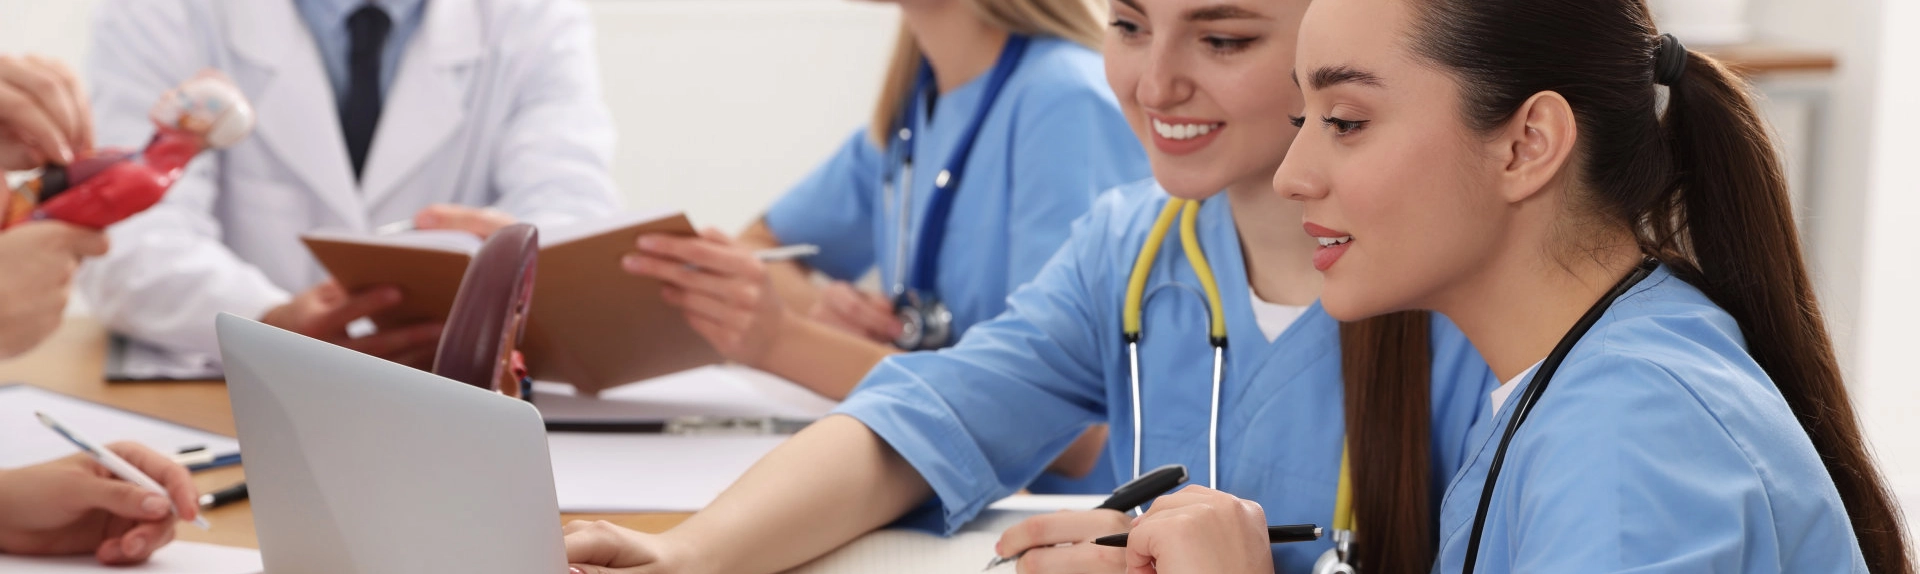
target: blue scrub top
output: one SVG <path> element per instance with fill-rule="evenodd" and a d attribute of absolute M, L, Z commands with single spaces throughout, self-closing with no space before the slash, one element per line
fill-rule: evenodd
<path fill-rule="evenodd" d="M 1045 36 L 1035 37 L 982 125 L 954 199 L 936 277 L 936 292 L 952 311 L 956 336 L 971 326 L 1003 312 L 1007 294 L 1029 281 L 1066 240 L 1073 221 L 1085 214 L 1099 193 L 1151 174 L 1143 149 L 1127 124 L 1105 80 L 1100 54 L 1072 42 Z M 765 216 L 765 223 L 783 243 L 817 243 L 822 252 L 804 262 L 836 279 L 853 281 L 876 267 L 886 289 L 895 285 L 900 207 L 883 190 L 888 158 L 863 128 L 852 134 L 834 155 L 776 202 Z M 913 118 L 913 159 L 906 265 L 910 269 L 935 177 L 952 155 L 979 103 L 986 79 L 984 75 L 939 97 L 932 116 Z"/>
<path fill-rule="evenodd" d="M 1765 372 L 1750 357 L 1737 322 L 1702 293 L 1663 266 L 1617 300 L 1589 333 L 1573 348 L 1512 443 L 1491 506 L 1477 566 L 1480 573 L 1533 572 L 1866 572 L 1862 554 L 1835 486 L 1804 431 Z M 1440 572 L 1460 572 L 1490 461 L 1523 389 L 1516 389 L 1494 419 L 1481 420 L 1472 434 L 1473 459 L 1451 484 L 1442 506 Z"/>
<path fill-rule="evenodd" d="M 952 311 L 955 340 L 971 326 L 1002 313 L 1008 293 L 1031 279 L 1066 240 L 1073 221 L 1086 213 L 1098 193 L 1151 174 L 1143 149 L 1128 125 L 1105 81 L 1101 55 L 1069 40 L 1036 36 L 985 118 L 955 194 L 936 275 L 936 293 Z M 766 224 L 783 243 L 817 243 L 822 252 L 804 262 L 836 279 L 853 281 L 876 267 L 885 289 L 894 289 L 896 281 L 911 281 L 896 269 L 901 242 L 898 195 L 908 173 L 892 165 L 864 127 L 851 135 L 834 156 L 779 199 L 765 216 Z M 913 163 L 904 273 L 909 273 L 937 174 L 953 155 L 982 98 L 986 74 L 940 96 L 932 114 L 912 118 Z M 1118 485 L 1101 473 L 1076 481 L 1048 473 L 1029 486 L 1037 493 L 1105 493 Z M 896 177 L 891 195 L 882 186 L 887 176 Z"/>
<path fill-rule="evenodd" d="M 1033 282 L 1015 292 L 1004 315 L 975 327 L 954 349 L 887 358 L 836 411 L 859 419 L 895 448 L 930 483 L 936 498 L 901 521 L 916 528 L 950 533 L 994 501 L 1014 492 L 1035 476 L 1091 422 L 1110 423 L 1110 463 L 1102 470 L 1118 481 L 1130 478 L 1133 437 L 1128 360 L 1120 325 L 1129 270 L 1167 196 L 1150 180 L 1103 195 L 1066 245 Z M 1222 194 L 1203 203 L 1197 229 L 1222 293 L 1229 338 L 1222 394 L 1218 488 L 1261 503 L 1273 523 L 1331 523 L 1345 428 L 1337 324 L 1316 304 L 1269 344 L 1254 319 L 1247 277 L 1227 199 Z M 1208 437 L 1212 358 L 1204 296 L 1175 234 L 1169 233 L 1152 270 L 1145 303 L 1141 355 L 1144 427 L 1142 469 L 1175 462 L 1188 465 L 1194 484 L 1208 484 Z M 1436 316 L 1433 328 L 1433 459 L 1436 494 L 1464 457 L 1468 428 L 1485 414 L 1484 397 L 1497 384 L 1481 358 L 1452 325 Z M 1274 545 L 1274 556 L 1281 571 L 1306 571 L 1332 541 Z"/>

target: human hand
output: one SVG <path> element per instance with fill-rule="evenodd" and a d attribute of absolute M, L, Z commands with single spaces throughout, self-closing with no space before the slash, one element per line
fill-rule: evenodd
<path fill-rule="evenodd" d="M 348 334 L 347 327 L 350 323 L 399 304 L 403 298 L 399 289 L 389 286 L 373 288 L 350 294 L 335 281 L 329 280 L 295 296 L 290 302 L 270 310 L 260 318 L 261 322 L 375 356 L 425 370 L 431 367 L 443 327 L 443 323 L 433 322 L 411 325 L 356 338 Z"/>
<path fill-rule="evenodd" d="M 65 555 L 91 552 L 103 564 L 118 565 L 143 563 L 154 551 L 173 540 L 175 520 L 171 508 L 179 508 L 179 519 L 191 520 L 198 515 L 197 492 L 186 469 L 158 453 L 132 442 L 110 444 L 106 447 L 161 484 L 168 492 L 164 497 L 121 480 L 87 454 L 77 454 L 35 466 L 0 472 L 0 553 L 31 555 Z"/>
<path fill-rule="evenodd" d="M 1258 503 L 1197 485 L 1190 485 L 1173 494 L 1157 499 L 1149 511 L 1134 521 L 1126 550 L 1127 574 L 1185 573 L 1268 574 L 1274 571 L 1264 512 Z"/>
<path fill-rule="evenodd" d="M 565 546 L 571 574 L 645 574 L 664 573 L 689 574 L 696 561 L 688 558 L 689 549 L 675 543 L 666 536 L 636 532 L 604 521 L 582 521 L 576 520 L 565 525 L 563 529 Z"/>
<path fill-rule="evenodd" d="M 727 358 L 752 366 L 760 366 L 784 326 L 788 312 L 775 291 L 764 265 L 751 250 L 736 243 L 722 232 L 708 228 L 698 238 L 667 235 L 648 235 L 640 237 L 636 243 L 637 251 L 622 257 L 622 268 L 629 273 L 663 281 L 663 300 L 681 309 L 689 324 Z"/>
<path fill-rule="evenodd" d="M 843 281 L 835 281 L 822 288 L 809 315 L 811 319 L 876 342 L 891 345 L 904 328 L 894 311 L 892 300 L 882 295 L 861 290 Z"/>
<path fill-rule="evenodd" d="M 499 210 L 488 208 L 479 208 L 448 204 L 434 204 L 423 209 L 415 215 L 413 222 L 416 229 L 423 230 L 448 230 L 465 231 L 485 240 L 493 233 L 504 227 L 516 223 L 516 219 L 511 215 Z"/>
<path fill-rule="evenodd" d="M 93 147 L 91 118 L 86 96 L 72 70 L 59 61 L 34 55 L 0 55 L 0 171 L 30 169 L 50 163 L 64 165 L 73 161 L 77 153 L 88 151 Z"/>
<path fill-rule="evenodd" d="M 0 300 L 0 358 L 7 358 L 30 350 L 60 325 L 68 299 L 70 283 L 82 257 L 105 254 L 108 248 L 108 239 L 101 232 L 59 222 L 27 222 L 0 234 Z"/>
<path fill-rule="evenodd" d="M 1009 557 L 1026 552 L 1016 563 L 1019 574 L 1069 574 L 1118 573 L 1126 570 L 1125 550 L 1091 544 L 1095 538 L 1129 531 L 1131 519 L 1119 511 L 1098 509 L 1083 511 L 1065 511 L 1031 517 L 1006 530 L 995 547 L 996 555 Z"/>

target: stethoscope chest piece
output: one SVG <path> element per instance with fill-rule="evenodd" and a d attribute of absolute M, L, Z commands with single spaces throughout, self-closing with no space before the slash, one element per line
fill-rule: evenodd
<path fill-rule="evenodd" d="M 1355 574 L 1357 570 L 1350 564 L 1352 545 L 1352 530 L 1336 530 L 1333 534 L 1335 547 L 1329 549 L 1319 557 L 1312 569 L 1312 574 Z"/>
<path fill-rule="evenodd" d="M 929 350 L 943 348 L 951 344 L 953 319 L 950 309 L 936 298 L 924 296 L 916 290 L 908 289 L 897 298 L 895 304 L 896 316 L 903 326 L 901 333 L 894 339 L 895 347 L 908 351 Z"/>

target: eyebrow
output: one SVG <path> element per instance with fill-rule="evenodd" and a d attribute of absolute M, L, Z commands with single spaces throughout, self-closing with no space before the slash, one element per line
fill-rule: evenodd
<path fill-rule="evenodd" d="M 1221 4 L 1199 8 L 1189 11 L 1186 15 L 1186 20 L 1192 22 L 1200 22 L 1242 19 L 1269 19 L 1267 16 L 1239 6 L 1228 4 Z M 1124 2 L 1129 0 L 1120 0 Z"/>
<path fill-rule="evenodd" d="M 1317 68 L 1309 76 L 1309 83 L 1314 90 L 1323 90 L 1343 84 L 1358 84 L 1376 88 L 1384 87 L 1384 82 L 1377 76 L 1368 71 L 1344 65 L 1338 65 L 1327 67 Z M 1298 72 L 1296 71 L 1291 75 L 1297 88 L 1300 84 Z"/>
<path fill-rule="evenodd" d="M 1116 0 L 1120 3 L 1127 6 L 1135 11 L 1145 13 L 1144 9 L 1138 4 L 1136 0 Z"/>

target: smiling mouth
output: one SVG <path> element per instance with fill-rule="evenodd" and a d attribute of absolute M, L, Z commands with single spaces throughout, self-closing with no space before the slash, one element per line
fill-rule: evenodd
<path fill-rule="evenodd" d="M 1324 248 L 1343 245 L 1352 241 L 1353 237 L 1350 235 L 1335 237 L 1315 237 L 1320 247 Z"/>
<path fill-rule="evenodd" d="M 1224 127 L 1224 122 L 1198 123 L 1168 123 L 1156 118 L 1151 120 L 1152 126 L 1157 135 L 1166 139 L 1178 141 L 1192 139 L 1203 136 Z"/>

